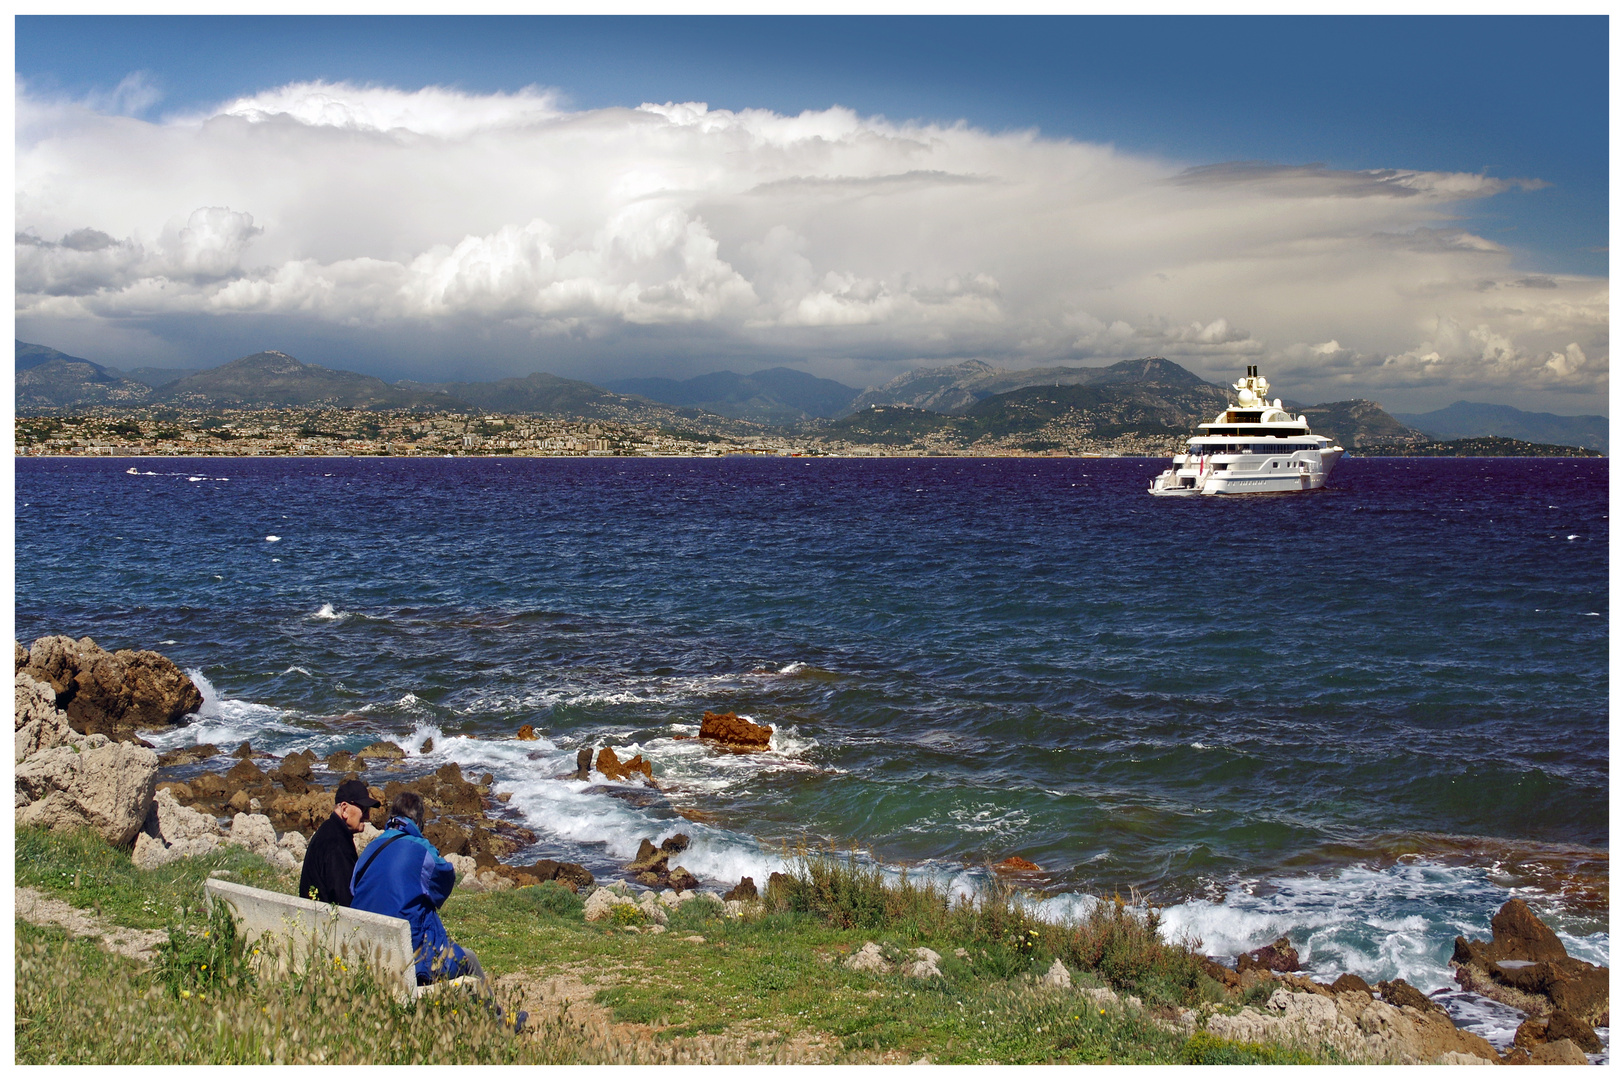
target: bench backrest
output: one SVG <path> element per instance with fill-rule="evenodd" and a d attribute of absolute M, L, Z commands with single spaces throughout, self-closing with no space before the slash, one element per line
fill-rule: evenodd
<path fill-rule="evenodd" d="M 321 953 L 370 963 L 380 978 L 397 987 L 402 1000 L 410 1000 L 418 994 L 410 926 L 404 919 L 314 901 L 289 894 L 276 893 L 220 879 L 209 879 L 204 886 L 210 905 L 218 901 L 226 904 L 235 916 L 239 931 L 249 940 L 272 936 L 291 942 L 296 958 Z"/>

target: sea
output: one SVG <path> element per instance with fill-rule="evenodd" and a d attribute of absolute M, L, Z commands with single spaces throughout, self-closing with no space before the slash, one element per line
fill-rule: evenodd
<path fill-rule="evenodd" d="M 106 648 L 155 648 L 188 670 L 206 696 L 202 713 L 149 739 L 162 749 L 200 743 L 326 754 L 386 739 L 407 750 L 407 769 L 492 773 L 508 814 L 539 837 L 520 857 L 571 860 L 611 878 L 645 838 L 692 837 L 679 861 L 712 888 L 765 877 L 808 852 L 832 853 L 973 894 L 1009 855 L 1039 864 L 1032 901 L 1053 918 L 1074 917 L 1105 897 L 1158 907 L 1166 933 L 1224 957 L 1289 936 L 1311 974 L 1405 979 L 1426 992 L 1449 987 L 1453 937 L 1489 937 L 1489 918 L 1508 897 L 1522 896 L 1580 959 L 1608 964 L 1608 479 L 1605 459 L 1344 459 L 1324 492 L 1233 498 L 1151 498 L 1145 488 L 1166 462 L 1150 459 L 744 458 L 20 458 L 16 460 L 16 636 L 89 635 Z M 705 711 L 733 712 L 774 728 L 768 752 L 732 755 L 694 739 Z M 571 780 L 578 749 L 605 746 L 652 761 L 654 786 Z M 1449 992 L 1450 1008 L 1503 1046 L 1519 1018 L 1491 1003 Z"/>

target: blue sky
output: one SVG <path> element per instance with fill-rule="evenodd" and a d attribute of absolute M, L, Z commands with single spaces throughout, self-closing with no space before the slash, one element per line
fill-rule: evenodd
<path fill-rule="evenodd" d="M 1044 142 L 1106 147 L 1120 159 L 1175 173 L 1216 167 L 1231 187 L 1314 183 L 1373 170 L 1483 176 L 1494 182 L 1453 201 L 1437 194 L 1432 218 L 1345 224 L 1405 235 L 1460 229 L 1494 251 L 1495 274 L 1510 283 L 1565 275 L 1606 281 L 1608 28 L 1605 18 L 579 18 L 24 18 L 16 20 L 16 55 L 24 106 L 71 103 L 103 114 L 127 112 L 158 134 L 242 100 L 294 85 L 460 90 L 464 108 L 532 86 L 553 90 L 552 110 L 603 119 L 646 102 L 706 102 L 712 111 L 824 114 L 836 105 L 897 128 L 947 130 L 961 123 L 992 138 L 1035 129 Z M 1288 367 L 1324 354 L 1346 380 L 1392 366 L 1391 355 L 1439 356 L 1398 381 L 1425 395 L 1449 384 L 1450 332 L 1514 384 L 1501 337 L 1529 356 L 1560 353 L 1567 342 L 1516 343 L 1515 329 L 1472 324 L 1481 313 L 1439 319 L 1434 331 L 1349 343 L 1350 324 L 1256 330 L 1263 309 L 1213 297 L 1137 312 L 1072 297 L 1045 307 L 1044 323 L 1202 324 L 1211 370 L 1222 373 L 1245 350 Z M 615 345 L 594 356 L 572 321 L 551 354 L 560 373 L 610 376 L 648 367 L 657 352 L 648 327 L 666 324 L 688 354 L 670 367 L 678 375 L 716 355 L 735 368 L 790 361 L 859 383 L 906 361 L 998 352 L 996 334 L 947 329 L 945 335 L 809 333 L 806 310 L 784 334 L 717 331 L 725 297 L 700 315 L 621 314 Z M 731 236 L 718 222 L 734 214 L 713 192 L 682 207 L 760 299 L 767 287 L 743 265 L 780 228 L 819 274 L 859 283 L 825 288 L 849 325 L 858 294 L 868 297 L 867 326 L 882 324 L 874 296 L 901 297 L 906 266 L 881 274 L 882 258 L 840 260 L 816 230 L 828 217 L 803 208 Z M 278 324 L 271 306 L 237 312 L 203 330 L 174 313 L 72 312 L 50 304 L 18 311 L 21 323 L 76 328 L 68 336 L 176 358 L 187 349 L 221 349 Z M 957 301 L 961 327 L 1012 316 L 1010 255 L 929 254 L 944 260 L 935 295 L 982 274 L 998 312 Z M 85 206 L 86 221 L 40 217 L 41 241 L 55 242 L 50 229 L 92 228 L 152 255 L 165 220 L 111 227 L 120 214 Z M 1594 377 L 1605 326 L 1573 335 L 1592 378 L 1545 374 L 1551 401 L 1606 393 Z M 290 211 L 230 204 L 254 218 L 239 246 L 262 253 L 291 228 Z M 1108 357 L 1097 337 L 1007 353 L 1007 365 Z M 509 314 L 492 324 L 492 364 L 519 363 L 514 342 L 536 339 L 537 327 Z M 285 324 L 307 351 L 319 340 L 360 348 L 355 330 L 332 323 Z M 448 221 L 419 246 L 455 246 L 461 234 L 497 236 L 497 221 Z M 563 216 L 544 215 L 551 255 L 562 255 Z M 1029 324 L 1013 319 L 1011 340 L 1036 340 Z M 277 254 L 310 259 L 315 241 Z M 378 256 L 379 239 L 342 254 Z M 209 201 L 247 197 L 227 183 Z M 1097 264 L 1086 258 L 1070 269 L 1080 276 Z M 1140 332 L 1122 347 L 1156 344 Z M 759 310 L 737 325 L 763 326 Z M 164 219 L 200 210 L 176 205 Z"/>

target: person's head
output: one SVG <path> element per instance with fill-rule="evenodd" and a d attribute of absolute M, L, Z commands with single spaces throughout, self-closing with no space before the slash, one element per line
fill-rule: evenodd
<path fill-rule="evenodd" d="M 371 809 L 381 805 L 378 801 L 372 798 L 365 784 L 359 779 L 345 781 L 339 785 L 335 793 L 334 815 L 342 820 L 351 832 L 360 832 Z"/>
<path fill-rule="evenodd" d="M 421 796 L 412 791 L 403 791 L 396 796 L 390 805 L 390 816 L 409 820 L 421 830 L 424 823 L 425 807 Z"/>

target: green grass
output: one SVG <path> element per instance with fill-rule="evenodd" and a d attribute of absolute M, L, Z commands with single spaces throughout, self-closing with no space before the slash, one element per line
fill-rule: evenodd
<path fill-rule="evenodd" d="M 17 832 L 17 878 L 128 927 L 170 927 L 170 940 L 150 966 L 109 954 L 88 941 L 18 923 L 16 1041 L 19 1062 L 265 1062 L 632 1063 L 931 1060 L 940 1063 L 1298 1062 L 1302 1052 L 1183 1037 L 1156 1025 L 1145 1011 L 1095 1007 L 1080 994 L 1040 988 L 1034 979 L 1060 958 L 1078 986 L 1110 986 L 1142 996 L 1147 1006 L 1209 1002 L 1223 990 L 1194 971 L 1190 950 L 1160 941 L 1152 913 L 1105 902 L 1079 923 L 1059 925 L 1038 920 L 1019 893 L 996 889 L 972 903 L 956 900 L 928 882 L 890 882 L 854 861 L 806 856 L 760 914 L 728 918 L 717 905 L 695 901 L 673 912 L 666 931 L 585 921 L 582 899 L 556 883 L 486 894 L 454 894 L 441 913 L 452 938 L 477 952 L 491 975 L 524 973 L 533 990 L 560 973 L 580 979 L 613 1023 L 547 1010 L 535 1034 L 516 1039 L 465 997 L 401 1008 L 360 972 L 316 966 L 281 976 L 254 975 L 227 931 L 202 917 L 202 885 L 211 870 L 230 869 L 236 880 L 291 893 L 294 880 L 237 848 L 143 872 L 92 834 L 62 835 L 24 829 Z M 941 978 L 851 972 L 840 962 L 872 939 L 895 961 L 926 945 L 941 955 Z"/>

